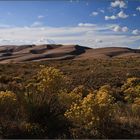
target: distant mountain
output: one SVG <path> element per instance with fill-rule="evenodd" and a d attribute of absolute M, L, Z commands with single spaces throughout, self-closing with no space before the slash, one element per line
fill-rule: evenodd
<path fill-rule="evenodd" d="M 34 44 L 39 45 L 44 43 L 47 44 L 55 44 L 55 41 L 50 39 L 43 38 L 39 40 L 38 39 L 35 43 L 34 41 Z"/>
<path fill-rule="evenodd" d="M 82 46 L 76 45 L 71 45 L 49 44 L 45 44 L 43 45 L 25 45 L 17 46 L 13 45 L 5 46 L 0 46 L 0 63 L 5 63 L 16 62 L 14 63 L 21 62 L 35 61 L 48 60 L 62 60 L 71 59 L 75 60 L 94 59 L 105 59 L 127 57 L 140 57 L 140 50 L 138 49 L 123 48 L 119 47 L 114 47 L 98 48 L 94 49 Z"/>

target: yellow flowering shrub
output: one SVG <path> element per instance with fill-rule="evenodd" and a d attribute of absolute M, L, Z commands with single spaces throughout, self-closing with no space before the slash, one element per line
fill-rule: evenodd
<path fill-rule="evenodd" d="M 79 86 L 75 88 L 74 87 L 73 91 L 69 92 L 69 93 L 66 91 L 61 92 L 58 96 L 61 103 L 61 105 L 62 103 L 64 107 L 69 108 L 70 108 L 70 107 L 73 103 L 77 103 L 81 101 L 83 99 L 83 95 L 87 94 L 87 92 L 84 88 L 83 86 Z"/>
<path fill-rule="evenodd" d="M 75 131 L 74 130 L 73 136 L 74 138 L 78 138 L 82 137 L 91 138 L 98 136 L 104 137 L 105 133 L 105 131 L 109 126 L 112 118 L 111 118 L 113 114 L 113 97 L 110 95 L 108 90 L 104 87 L 102 87 L 96 94 L 94 93 L 90 93 L 85 97 L 80 102 L 72 104 L 70 108 L 65 112 L 65 116 L 72 122 L 73 122 L 74 126 L 77 127 L 77 131 L 82 131 L 83 132 L 82 136 L 77 135 Z M 80 134 L 79 132 L 77 133 Z M 87 133 L 88 131 L 88 135 Z"/>
<path fill-rule="evenodd" d="M 1 113 L 0 118 L 8 116 L 11 117 L 9 116 L 14 116 L 16 114 L 18 103 L 17 105 L 17 100 L 16 96 L 13 92 L 9 91 L 0 91 L 0 115 Z"/>
<path fill-rule="evenodd" d="M 135 115 L 136 113 L 138 117 L 140 113 L 140 98 L 136 98 L 135 97 L 134 102 L 132 105 L 132 110 Z"/>
<path fill-rule="evenodd" d="M 135 98 L 140 97 L 140 78 L 136 78 L 134 77 L 132 78 L 128 78 L 126 82 L 122 87 L 122 91 L 123 91 L 125 96 L 125 100 L 131 103 L 133 103 L 135 99 Z"/>
<path fill-rule="evenodd" d="M 59 69 L 52 68 L 54 67 L 47 67 L 41 66 L 41 70 L 38 72 L 36 81 L 30 82 L 26 87 L 26 91 L 25 96 L 26 100 L 27 100 L 31 103 L 33 103 L 37 105 L 42 104 L 48 100 L 49 100 L 49 96 L 50 98 L 54 95 L 52 94 L 55 94 L 55 96 L 63 90 L 64 90 L 65 84 L 65 77 L 62 72 L 61 73 Z"/>
<path fill-rule="evenodd" d="M 38 79 L 37 78 L 38 82 L 38 90 L 42 92 L 46 91 L 52 93 L 57 93 L 62 89 L 63 89 L 65 82 L 65 78 L 62 72 L 61 73 L 59 69 L 56 69 L 52 67 L 45 67 L 41 69 L 38 73 L 37 77 Z"/>
<path fill-rule="evenodd" d="M 101 105 L 106 105 L 112 103 L 112 102 L 114 99 L 112 95 L 113 95 L 112 90 L 111 92 L 111 87 L 109 85 L 105 85 L 101 87 L 97 93 L 96 98 L 97 102 Z"/>
<path fill-rule="evenodd" d="M 52 67 L 42 67 L 40 71 L 38 72 L 36 80 L 35 79 L 30 81 L 26 87 L 26 91 L 24 95 L 25 101 L 25 105 L 24 107 L 27 113 L 28 119 L 29 122 L 41 124 L 47 126 L 48 130 L 52 129 L 54 130 L 56 134 L 60 131 L 58 130 L 62 131 L 62 130 L 58 129 L 64 125 L 65 125 L 65 119 L 63 115 L 62 115 L 64 111 L 63 110 L 62 106 L 60 104 L 58 97 L 61 92 L 65 91 L 65 77 L 61 71 Z M 59 122 L 59 126 L 58 124 Z"/>
<path fill-rule="evenodd" d="M 80 85 L 76 87 L 75 87 L 73 91 L 72 92 L 76 94 L 81 95 L 83 97 L 87 96 L 89 91 L 90 90 L 85 88 L 85 86 L 81 85 Z"/>

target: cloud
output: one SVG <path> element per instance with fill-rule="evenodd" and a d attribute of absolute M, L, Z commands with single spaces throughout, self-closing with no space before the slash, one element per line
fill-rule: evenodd
<path fill-rule="evenodd" d="M 88 23 L 79 23 L 78 26 L 81 27 L 94 27 L 95 25 L 96 24 Z"/>
<path fill-rule="evenodd" d="M 71 0 L 69 1 L 70 3 L 75 2 L 79 3 L 79 0 Z"/>
<path fill-rule="evenodd" d="M 115 32 L 127 32 L 129 30 L 128 27 L 124 26 L 125 27 L 122 27 L 118 25 L 115 26 L 115 28 L 114 26 L 112 30 Z"/>
<path fill-rule="evenodd" d="M 86 26 L 60 27 L 47 27 L 49 26 L 33 27 L 30 26 L 26 27 L 18 27 L 4 28 L 0 28 L 0 45 L 10 45 L 14 44 L 19 45 L 28 44 L 41 43 L 43 44 L 48 42 L 52 43 L 53 42 L 60 44 L 78 44 L 83 46 L 94 47 L 92 48 L 98 47 L 102 47 L 121 46 L 125 46 L 130 47 L 138 45 L 136 43 L 140 41 L 140 35 L 134 36 L 129 35 L 125 34 L 124 36 L 123 32 L 118 34 L 118 33 L 112 31 L 111 29 L 117 25 L 113 24 L 109 24 L 99 25 L 93 24 L 93 26 Z"/>
<path fill-rule="evenodd" d="M 117 14 L 119 18 L 126 18 L 130 15 L 127 15 L 122 11 L 121 11 Z"/>
<path fill-rule="evenodd" d="M 132 34 L 136 35 L 140 34 L 140 31 L 137 29 L 136 29 L 132 31 Z"/>
<path fill-rule="evenodd" d="M 134 14 L 132 14 L 133 17 L 134 15 L 134 17 L 138 15 Z"/>
<path fill-rule="evenodd" d="M 122 28 L 118 25 L 114 27 L 113 30 L 114 32 L 118 32 L 122 31 Z"/>
<path fill-rule="evenodd" d="M 97 16 L 98 14 L 99 13 L 95 11 L 94 13 L 93 11 L 91 15 L 93 16 Z"/>
<path fill-rule="evenodd" d="M 117 19 L 117 16 L 113 15 L 111 16 L 105 16 L 105 20 L 113 20 Z"/>
<path fill-rule="evenodd" d="M 98 10 L 102 13 L 104 13 L 106 12 L 102 9 Z"/>
<path fill-rule="evenodd" d="M 98 43 L 103 43 L 103 40 L 99 39 L 96 39 L 95 42 Z"/>
<path fill-rule="evenodd" d="M 128 27 L 124 26 L 126 27 L 122 27 L 122 31 L 124 32 L 128 32 L 129 28 L 128 30 Z"/>
<path fill-rule="evenodd" d="M 40 15 L 36 18 L 41 19 L 42 19 L 46 16 Z"/>
<path fill-rule="evenodd" d="M 32 27 L 39 27 L 43 25 L 43 23 L 39 21 L 35 21 L 31 26 Z"/>
<path fill-rule="evenodd" d="M 124 19 L 128 17 L 129 15 L 126 14 L 122 11 L 120 11 L 117 15 L 107 16 L 105 16 L 105 20 L 113 20 L 121 18 Z"/>
<path fill-rule="evenodd" d="M 122 8 L 126 8 L 126 3 L 122 0 L 116 0 L 113 2 L 111 2 L 111 7 L 117 7 Z"/>
<path fill-rule="evenodd" d="M 139 5 L 136 9 L 136 10 L 140 11 L 140 7 Z"/>
<path fill-rule="evenodd" d="M 32 43 L 37 45 L 42 44 L 56 44 L 54 40 L 48 39 L 44 37 Z"/>
<path fill-rule="evenodd" d="M 90 14 L 90 16 L 96 16 L 99 15 L 101 12 L 102 14 L 106 12 L 103 9 L 98 9 L 97 11 L 94 11 Z M 98 11 L 98 12 L 97 11 Z"/>
<path fill-rule="evenodd" d="M 129 30 L 129 28 L 126 26 L 122 27 L 118 25 L 115 25 L 111 27 L 112 31 L 117 32 L 128 32 Z M 140 35 L 140 30 L 136 29 L 134 30 L 130 30 L 131 31 L 133 35 Z"/>

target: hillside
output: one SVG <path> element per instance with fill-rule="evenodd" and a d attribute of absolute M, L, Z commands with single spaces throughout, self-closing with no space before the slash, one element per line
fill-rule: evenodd
<path fill-rule="evenodd" d="M 76 60 L 91 59 L 98 58 L 105 59 L 123 57 L 140 57 L 140 50 L 132 49 L 128 48 L 114 47 L 98 48 L 94 49 L 77 45 L 61 45 L 49 44 L 46 44 L 42 45 L 29 45 L 15 46 L 9 45 L 11 46 L 0 46 L 0 63 L 5 63 L 16 62 L 14 63 L 21 62 L 32 61 L 51 60 L 59 60 L 72 59 Z"/>

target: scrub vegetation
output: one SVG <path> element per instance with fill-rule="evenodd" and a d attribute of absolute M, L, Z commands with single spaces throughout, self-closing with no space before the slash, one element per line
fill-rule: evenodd
<path fill-rule="evenodd" d="M 31 62 L 32 63 L 6 64 L 0 65 L 0 138 L 70 138 L 74 139 L 96 138 L 140 138 L 140 58 L 132 58 L 122 59 L 118 59 L 104 60 L 83 60 L 75 61 L 71 60 L 57 61 Z"/>

